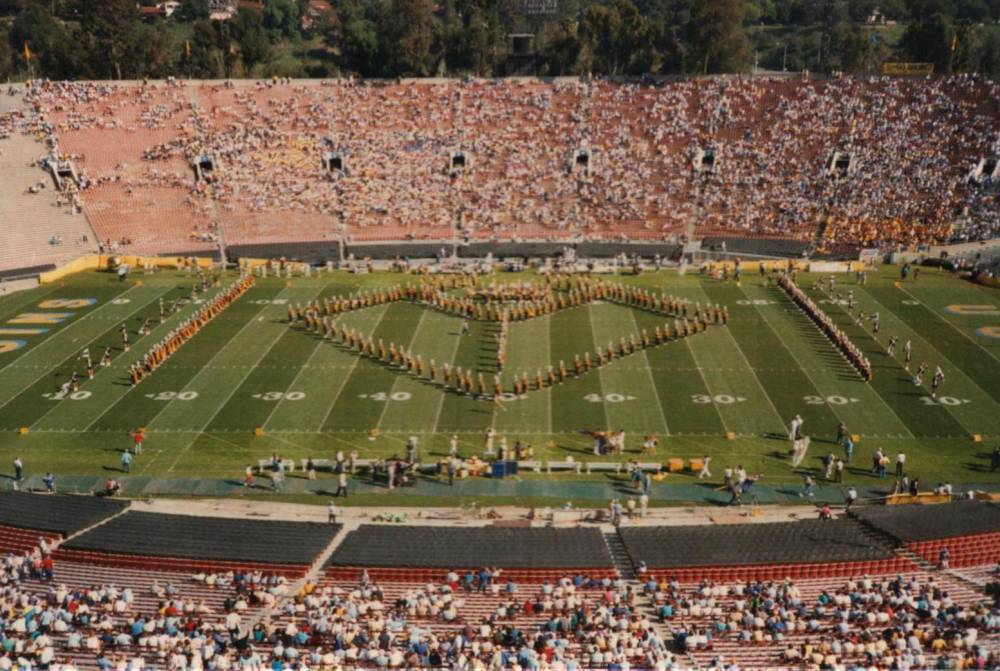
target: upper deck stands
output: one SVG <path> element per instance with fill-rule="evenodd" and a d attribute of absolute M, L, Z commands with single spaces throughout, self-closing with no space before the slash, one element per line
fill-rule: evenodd
<path fill-rule="evenodd" d="M 921 242 L 988 233 L 972 216 L 991 192 L 966 181 L 973 160 L 990 154 L 1000 132 L 996 84 L 956 76 L 933 81 L 836 79 L 821 81 L 707 79 L 646 86 L 605 82 L 515 80 L 464 82 L 383 83 L 321 82 L 162 85 L 52 85 L 30 95 L 65 154 L 76 155 L 94 187 L 84 192 L 84 208 L 102 239 L 131 241 L 134 250 L 208 249 L 219 234 L 235 243 L 312 241 L 344 236 L 353 241 L 464 238 L 475 240 L 555 239 L 656 240 L 687 232 L 773 236 L 810 242 L 825 222 L 826 242 L 864 244 Z M 196 185 L 189 161 L 207 155 L 215 162 L 207 181 Z M 850 155 L 851 169 L 836 180 L 830 174 L 830 160 L 837 151 Z M 342 158 L 346 172 L 326 172 L 321 159 L 328 151 Z M 699 150 L 714 150 L 713 169 L 696 169 L 694 158 Z M 449 170 L 451 155 L 462 153 L 465 166 Z M 575 161 L 579 149 L 590 153 L 586 166 Z"/>

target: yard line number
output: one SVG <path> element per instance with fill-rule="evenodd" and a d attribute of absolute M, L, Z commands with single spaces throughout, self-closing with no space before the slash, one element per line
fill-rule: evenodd
<path fill-rule="evenodd" d="M 60 391 L 43 394 L 43 397 L 52 400 L 63 400 L 65 399 L 77 401 L 81 400 L 85 400 L 91 397 L 92 393 L 90 391 L 82 390 L 72 392 Z"/>
<path fill-rule="evenodd" d="M 832 405 L 846 405 L 850 403 L 858 403 L 860 399 L 836 395 L 824 397 L 813 395 L 809 395 L 804 397 L 805 404 L 810 405 L 823 405 L 827 404 Z"/>
<path fill-rule="evenodd" d="M 379 402 L 394 401 L 407 401 L 411 399 L 413 395 L 409 392 L 403 391 L 398 391 L 393 393 L 379 392 L 368 394 L 359 394 L 359 398 L 371 400 Z"/>
<path fill-rule="evenodd" d="M 283 392 L 273 391 L 271 392 L 253 394 L 252 397 L 258 399 L 266 401 L 278 401 L 283 400 L 296 401 L 304 399 L 306 395 L 304 392 L 298 391 Z"/>
<path fill-rule="evenodd" d="M 696 394 L 691 396 L 692 403 L 701 404 L 716 404 L 727 405 L 746 401 L 746 397 L 740 397 L 727 394 L 705 395 L 707 394 Z"/>
<path fill-rule="evenodd" d="M 164 392 L 146 394 L 145 397 L 156 401 L 192 401 L 198 397 L 198 392 L 194 391 L 185 391 L 181 392 L 167 391 L 162 391 Z"/>
<path fill-rule="evenodd" d="M 956 406 L 971 403 L 971 399 L 960 399 L 955 397 L 943 396 L 935 398 L 930 396 L 922 396 L 921 399 L 924 405 L 929 406 L 935 406 L 939 405 L 948 406 Z"/>
<path fill-rule="evenodd" d="M 599 403 L 603 402 L 612 403 L 619 403 L 636 399 L 636 397 L 617 393 L 608 393 L 603 395 L 595 393 L 592 393 L 585 396 L 584 400 L 593 403 Z"/>

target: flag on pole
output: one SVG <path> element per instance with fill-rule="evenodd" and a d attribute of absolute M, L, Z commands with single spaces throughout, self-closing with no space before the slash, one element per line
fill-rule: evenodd
<path fill-rule="evenodd" d="M 29 46 L 27 42 L 25 42 L 24 45 L 23 51 L 26 61 L 30 61 L 32 58 L 32 54 L 30 50 Z"/>

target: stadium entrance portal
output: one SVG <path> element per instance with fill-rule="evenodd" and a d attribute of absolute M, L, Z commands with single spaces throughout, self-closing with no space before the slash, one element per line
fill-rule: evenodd
<path fill-rule="evenodd" d="M 455 151 L 450 153 L 448 163 L 448 173 L 452 178 L 456 178 L 460 173 L 464 171 L 467 166 L 467 158 L 464 152 L 460 151 Z"/>
<path fill-rule="evenodd" d="M 700 148 L 696 151 L 693 162 L 693 166 L 696 171 L 708 173 L 715 173 L 717 168 L 716 159 L 716 153 L 714 148 L 711 147 L 707 148 Z"/>
<path fill-rule="evenodd" d="M 970 174 L 970 181 L 980 185 L 988 180 L 996 181 L 1000 179 L 1000 160 L 995 156 L 980 159 Z"/>
<path fill-rule="evenodd" d="M 848 176 L 851 170 L 852 160 L 850 154 L 843 152 L 836 152 L 831 159 L 829 170 L 831 175 L 838 178 L 842 178 Z"/>
<path fill-rule="evenodd" d="M 346 162 L 343 156 L 337 153 L 325 153 L 322 158 L 322 163 L 324 171 L 330 173 L 337 173 L 335 172 L 347 173 Z"/>
<path fill-rule="evenodd" d="M 591 167 L 591 151 L 587 148 L 580 148 L 573 154 L 570 165 L 570 173 L 580 173 L 589 176 Z"/>
<path fill-rule="evenodd" d="M 79 186 L 79 181 L 73 162 L 59 160 L 49 164 L 51 169 L 54 182 L 58 191 L 63 191 L 67 187 L 67 183 L 71 182 Z"/>
<path fill-rule="evenodd" d="M 201 181 L 208 180 L 216 168 L 215 160 L 212 156 L 202 155 L 192 162 L 192 166 L 194 173 L 195 181 Z"/>

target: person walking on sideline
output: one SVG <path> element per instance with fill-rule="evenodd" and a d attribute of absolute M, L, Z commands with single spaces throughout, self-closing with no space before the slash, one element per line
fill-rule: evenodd
<path fill-rule="evenodd" d="M 711 459 L 709 456 L 705 456 L 702 461 L 702 466 L 700 470 L 698 475 L 698 479 L 709 478 L 711 477 L 711 473 L 709 469 Z"/>
<path fill-rule="evenodd" d="M 121 456 L 122 471 L 125 473 L 130 473 L 130 468 L 133 458 L 131 453 L 127 447 L 123 452 Z"/>
<path fill-rule="evenodd" d="M 346 499 L 348 496 L 347 475 L 346 472 L 341 472 L 338 476 L 338 488 L 335 495 L 337 497 L 341 496 L 341 493 Z"/>
<path fill-rule="evenodd" d="M 15 482 L 19 482 L 23 480 L 23 463 L 19 456 L 14 458 L 13 464 L 15 477 L 14 478 Z"/>

